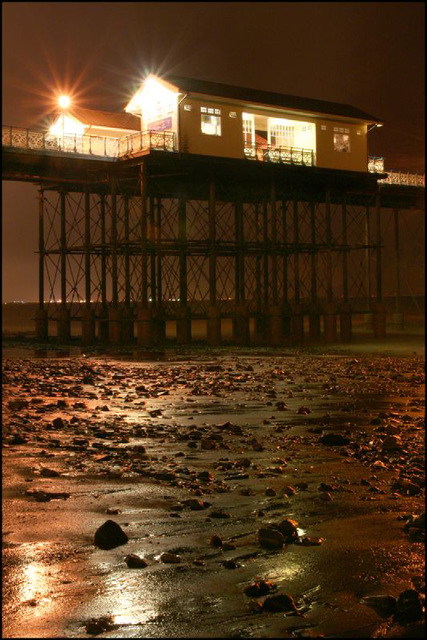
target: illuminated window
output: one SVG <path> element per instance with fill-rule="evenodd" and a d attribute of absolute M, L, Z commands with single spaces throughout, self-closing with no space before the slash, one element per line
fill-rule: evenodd
<path fill-rule="evenodd" d="M 185 104 L 184 106 L 184 110 L 187 111 L 191 111 L 192 109 L 192 105 L 190 104 Z"/>
<path fill-rule="evenodd" d="M 340 133 L 334 133 L 334 150 L 340 152 L 346 152 L 346 153 L 350 152 L 350 137 L 348 134 Z"/>
<path fill-rule="evenodd" d="M 327 130 L 327 126 L 325 125 L 321 125 L 321 130 Z"/>
<path fill-rule="evenodd" d="M 230 112 L 229 113 L 229 117 L 232 118 L 237 118 L 237 112 L 232 111 Z"/>
<path fill-rule="evenodd" d="M 217 115 L 205 114 L 207 113 L 201 113 L 201 130 L 203 134 L 221 136 L 221 117 Z"/>
<path fill-rule="evenodd" d="M 295 133 L 294 126 L 283 124 L 278 122 L 270 123 L 270 144 L 277 147 L 290 147 L 294 146 L 294 141 Z"/>
<path fill-rule="evenodd" d="M 242 113 L 243 135 L 244 143 L 248 144 L 252 144 L 255 138 L 254 133 L 254 116 L 250 114 L 246 113 Z"/>

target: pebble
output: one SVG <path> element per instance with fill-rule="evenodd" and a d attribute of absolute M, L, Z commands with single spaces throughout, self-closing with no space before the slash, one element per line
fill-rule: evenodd
<path fill-rule="evenodd" d="M 285 537 L 283 536 L 281 532 L 275 529 L 267 528 L 261 528 L 258 532 L 257 536 L 259 544 L 263 547 L 269 549 L 282 549 L 285 541 Z"/>
<path fill-rule="evenodd" d="M 125 561 L 128 567 L 131 568 L 144 568 L 148 566 L 148 562 L 143 558 L 141 557 L 136 554 L 130 554 L 125 557 Z"/>
<path fill-rule="evenodd" d="M 269 596 L 264 600 L 263 607 L 263 611 L 272 612 L 290 612 L 290 611 L 298 613 L 294 600 L 292 596 L 288 594 L 278 594 Z"/>
<path fill-rule="evenodd" d="M 180 555 L 171 553 L 169 552 L 165 552 L 160 555 L 160 561 L 164 563 L 173 563 L 173 564 L 182 562 L 182 559 Z"/>

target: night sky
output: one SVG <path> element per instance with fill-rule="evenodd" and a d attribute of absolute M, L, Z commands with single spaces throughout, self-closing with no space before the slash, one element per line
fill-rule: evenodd
<path fill-rule="evenodd" d="M 425 4 L 412 2 L 292 3 L 179 3 L 90 3 L 6 3 L 2 4 L 3 63 L 2 68 L 3 109 L 2 124 L 28 127 L 41 126 L 56 105 L 55 98 L 61 92 L 71 94 L 79 106 L 109 110 L 122 110 L 147 72 L 167 73 L 269 91 L 350 104 L 382 119 L 385 126 L 370 134 L 370 155 L 385 156 L 385 168 L 424 173 L 425 99 Z M 37 190 L 33 185 L 3 182 L 3 301 L 37 300 Z"/>

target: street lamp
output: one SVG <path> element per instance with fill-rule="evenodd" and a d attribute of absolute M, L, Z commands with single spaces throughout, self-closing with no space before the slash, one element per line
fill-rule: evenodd
<path fill-rule="evenodd" d="M 69 96 L 65 95 L 61 95 L 58 100 L 59 106 L 61 108 L 62 112 L 62 145 L 63 151 L 65 146 L 64 142 L 65 132 L 65 112 L 70 105 L 71 104 L 71 100 Z"/>

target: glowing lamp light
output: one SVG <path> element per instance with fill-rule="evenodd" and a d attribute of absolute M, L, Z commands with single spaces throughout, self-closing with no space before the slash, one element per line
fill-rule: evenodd
<path fill-rule="evenodd" d="M 58 100 L 59 105 L 61 108 L 62 109 L 66 109 L 70 106 L 71 102 L 71 101 L 70 97 L 65 95 L 61 95 Z"/>

